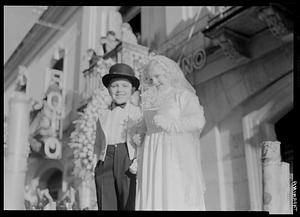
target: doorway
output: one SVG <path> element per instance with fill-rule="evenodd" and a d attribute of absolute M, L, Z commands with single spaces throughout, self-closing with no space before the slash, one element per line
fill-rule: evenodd
<path fill-rule="evenodd" d="M 294 138 L 295 136 L 294 131 L 295 129 L 293 124 L 292 124 L 296 117 L 295 116 L 294 109 L 292 109 L 285 115 L 274 124 L 275 131 L 277 139 L 281 143 L 280 147 L 281 151 L 281 158 L 283 162 L 286 162 L 290 164 L 290 173 L 293 173 L 293 146 L 295 142 Z"/>

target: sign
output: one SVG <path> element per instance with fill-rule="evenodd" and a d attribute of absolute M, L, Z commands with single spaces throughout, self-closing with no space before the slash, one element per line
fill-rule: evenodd
<path fill-rule="evenodd" d="M 62 109 L 63 103 L 61 94 L 57 92 L 50 92 L 47 96 L 47 102 L 49 106 L 52 111 L 53 112 L 59 117 L 61 118 L 62 114 Z"/>
<path fill-rule="evenodd" d="M 51 138 L 46 138 L 44 141 L 45 145 L 44 146 L 44 150 L 47 157 L 51 159 L 60 159 L 62 154 L 62 148 L 61 144 L 58 139 L 54 137 L 49 137 Z"/>
<path fill-rule="evenodd" d="M 198 70 L 202 68 L 205 65 L 206 61 L 206 54 L 205 50 L 201 48 L 201 49 L 194 52 L 194 53 L 187 56 L 183 56 L 180 61 L 179 63 L 180 67 L 181 68 L 185 75 L 191 74 L 194 70 Z"/>
<path fill-rule="evenodd" d="M 62 130 L 63 126 L 62 120 L 64 116 L 64 88 L 63 83 L 64 79 L 63 74 L 64 76 L 63 71 L 52 69 L 47 69 L 46 74 L 45 85 L 45 89 L 47 100 L 48 117 L 51 121 L 51 125 L 54 131 L 58 130 L 59 132 L 59 137 L 62 138 Z"/>

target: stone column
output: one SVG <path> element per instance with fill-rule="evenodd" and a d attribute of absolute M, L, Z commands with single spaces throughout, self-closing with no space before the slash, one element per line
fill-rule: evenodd
<path fill-rule="evenodd" d="M 281 162 L 280 147 L 280 142 L 276 141 L 265 141 L 262 145 L 263 151 L 262 155 L 263 167 L 263 209 L 271 214 L 283 214 L 281 213 L 290 214 L 290 186 L 289 163 Z"/>
<path fill-rule="evenodd" d="M 29 101 L 24 93 L 18 93 L 10 99 L 9 106 L 10 106 L 8 128 L 8 139 L 7 154 L 5 158 L 5 162 L 4 199 L 4 210 L 25 210 L 24 201 L 24 195 L 25 175 L 27 167 L 27 161 L 29 150 L 28 138 L 29 128 Z"/>

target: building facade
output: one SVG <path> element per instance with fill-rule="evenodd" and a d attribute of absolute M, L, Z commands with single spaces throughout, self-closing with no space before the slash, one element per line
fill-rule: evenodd
<path fill-rule="evenodd" d="M 109 52 L 103 54 L 104 59 L 109 59 L 115 62 L 125 62 L 135 67 L 146 62 L 148 52 L 152 50 L 170 57 L 180 65 L 189 81 L 193 84 L 205 113 L 206 125 L 200 136 L 201 146 L 202 165 L 206 186 L 205 202 L 207 210 L 267 210 L 264 199 L 266 195 L 265 191 L 271 182 L 265 183 L 263 158 L 264 141 L 280 141 L 281 161 L 288 163 L 289 173 L 293 174 L 293 131 L 289 130 L 287 122 L 294 118 L 293 101 L 293 9 L 285 5 L 268 5 L 264 7 L 228 6 L 155 6 L 151 7 L 137 6 L 65 6 L 50 6 L 41 16 L 38 22 L 26 36 L 23 41 L 6 63 L 4 83 L 5 89 L 5 115 L 9 119 L 11 110 L 9 100 L 15 88 L 19 66 L 25 66 L 28 73 L 26 89 L 26 95 L 34 101 L 43 102 L 51 84 L 51 78 L 58 78 L 58 85 L 63 105 L 55 136 L 61 145 L 61 157 L 52 158 L 45 154 L 45 143 L 34 149 L 32 139 L 28 156 L 24 186 L 28 185 L 33 178 L 39 178 L 39 188 L 48 188 L 52 197 L 57 200 L 61 192 L 66 190 L 69 183 L 77 183 L 78 197 L 78 210 L 87 207 L 96 210 L 93 192 L 85 202 L 80 191 L 80 182 L 73 175 L 73 150 L 68 146 L 71 132 L 75 130 L 72 122 L 78 118 L 78 113 L 87 103 L 92 90 L 101 86 L 100 75 L 94 72 L 95 67 L 86 53 L 88 49 L 93 49 L 99 57 L 103 52 L 100 40 L 109 31 L 114 31 L 119 38 L 121 33 L 120 25 L 125 22 L 130 24 L 137 38 L 139 45 L 123 44 L 119 45 Z M 33 135 L 36 130 L 34 126 L 34 117 L 30 125 Z"/>

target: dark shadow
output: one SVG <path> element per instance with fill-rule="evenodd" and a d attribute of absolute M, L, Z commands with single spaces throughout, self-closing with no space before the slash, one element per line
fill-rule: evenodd
<path fill-rule="evenodd" d="M 136 189 L 136 175 L 131 173 L 130 171 L 126 171 L 125 175 L 126 174 L 129 178 L 130 180 L 129 191 L 128 200 L 126 205 L 125 210 L 133 210 L 135 209 L 135 205 Z"/>
<path fill-rule="evenodd" d="M 57 169 L 58 168 L 52 168 L 44 172 L 40 178 L 40 185 L 41 189 L 49 188 L 49 192 L 55 202 L 58 198 L 58 194 L 62 187 L 62 171 Z"/>
<path fill-rule="evenodd" d="M 295 119 L 295 113 L 293 108 L 292 110 L 288 112 L 288 113 L 275 123 L 275 129 L 277 140 L 281 142 L 280 149 L 281 153 L 282 161 L 290 164 L 290 172 L 293 173 L 293 146 L 295 143 L 295 134 L 294 130 L 295 128 L 291 126 Z"/>

